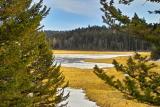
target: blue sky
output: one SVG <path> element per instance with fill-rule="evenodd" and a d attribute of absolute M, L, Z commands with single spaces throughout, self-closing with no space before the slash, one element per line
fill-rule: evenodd
<path fill-rule="evenodd" d="M 51 7 L 51 9 L 50 14 L 40 23 L 45 26 L 44 29 L 47 30 L 71 30 L 80 27 L 86 27 L 89 25 L 105 25 L 103 22 L 102 18 L 101 18 L 103 14 L 100 10 L 101 5 L 100 5 L 99 1 L 101 0 L 44 0 L 44 4 L 49 7 Z M 158 15 L 149 15 L 147 11 L 148 10 L 150 10 L 159 9 L 160 5 L 160 4 L 148 3 L 150 2 L 145 2 L 145 0 L 135 0 L 132 5 L 128 6 L 121 5 L 117 5 L 123 12 L 123 14 L 126 14 L 130 16 L 133 16 L 134 12 L 137 12 L 140 17 L 146 17 L 147 22 L 159 22 L 160 20 Z M 36 0 L 34 1 L 38 1 L 40 0 Z"/>

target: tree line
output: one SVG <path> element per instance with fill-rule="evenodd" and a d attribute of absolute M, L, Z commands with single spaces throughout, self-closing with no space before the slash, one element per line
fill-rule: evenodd
<path fill-rule="evenodd" d="M 104 50 L 123 51 L 145 51 L 150 50 L 151 46 L 148 42 L 135 38 L 132 36 L 127 36 L 130 35 L 128 32 L 120 32 L 116 31 L 113 29 L 107 28 L 104 26 L 89 26 L 86 28 L 79 28 L 74 30 L 68 31 L 45 31 L 46 34 L 51 47 L 51 48 L 55 49 L 59 49 L 78 50 Z"/>

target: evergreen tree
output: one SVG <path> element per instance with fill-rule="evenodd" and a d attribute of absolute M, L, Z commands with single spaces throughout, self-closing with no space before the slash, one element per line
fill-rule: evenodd
<path fill-rule="evenodd" d="M 49 10 L 47 7 L 42 5 L 42 0 L 32 5 L 30 4 L 34 1 L 30 0 L 1 0 L 0 3 L 0 62 L 0 107 L 31 107 L 35 106 L 40 107 L 57 106 L 61 101 L 65 100 L 68 96 L 63 96 L 63 91 L 65 86 L 64 81 L 64 77 L 60 71 L 60 66 L 55 65 L 53 66 L 53 62 L 52 53 L 49 49 L 43 33 L 39 31 L 41 29 L 40 22 L 44 17 L 48 14 Z"/>
<path fill-rule="evenodd" d="M 108 84 L 114 87 L 122 92 L 128 97 L 137 99 L 139 101 L 149 103 L 155 105 L 160 105 L 160 74 L 152 71 L 152 68 L 154 68 L 157 66 L 153 63 L 150 63 L 147 57 L 143 57 L 139 54 L 135 53 L 137 54 L 133 57 L 130 57 L 127 61 L 127 65 L 124 65 L 120 64 L 115 60 L 114 59 L 113 63 L 117 71 L 122 73 L 124 76 L 123 80 L 116 79 L 114 76 L 109 76 L 101 69 L 100 69 L 96 66 L 95 65 L 94 72 L 94 73 Z"/>
<path fill-rule="evenodd" d="M 159 59 L 160 57 L 160 24 L 158 22 L 153 24 L 147 23 L 146 23 L 145 19 L 139 18 L 137 14 L 135 14 L 133 18 L 130 19 L 128 16 L 122 14 L 121 10 L 115 7 L 114 2 L 114 0 L 101 0 L 101 5 L 102 3 L 103 7 L 101 10 L 106 14 L 103 17 L 104 22 L 108 24 L 108 25 L 114 29 L 116 29 L 124 32 L 128 32 L 133 35 L 146 41 L 148 41 L 153 44 L 152 57 L 154 59 Z M 124 4 L 130 5 L 134 0 L 119 0 L 119 3 Z M 152 14 L 160 14 L 160 10 L 156 10 L 152 11 L 149 10 L 148 12 Z M 160 0 L 146 0 L 150 2 L 160 3 Z"/>
<path fill-rule="evenodd" d="M 112 61 L 116 69 L 116 71 L 121 72 L 124 76 L 125 77 L 121 80 L 117 79 L 113 76 L 110 76 L 101 69 L 96 66 L 95 65 L 94 72 L 94 73 L 108 84 L 114 87 L 124 93 L 127 97 L 131 98 L 136 99 L 139 101 L 149 103 L 155 105 L 160 105 L 160 88 L 159 90 L 160 82 L 160 74 L 156 72 L 154 72 L 151 70 L 157 66 L 153 63 L 149 62 L 149 58 L 145 57 L 143 57 L 140 55 L 136 53 L 135 57 L 130 57 L 127 61 L 126 65 L 119 64 L 116 60 Z M 127 32 L 132 35 L 141 39 L 149 42 L 153 44 L 154 50 L 152 50 L 152 58 L 155 59 L 159 59 L 160 57 L 160 24 L 158 23 L 152 24 L 146 23 L 145 19 L 139 18 L 136 12 L 131 20 L 128 16 L 122 14 L 121 10 L 116 8 L 114 5 L 114 0 L 108 0 L 108 2 L 105 0 L 101 0 L 101 4 L 103 5 L 102 11 L 106 14 L 103 17 L 104 22 L 106 23 L 113 29 L 124 32 Z M 128 5 L 135 0 L 119 0 L 119 3 L 127 5 Z M 153 13 L 158 14 L 160 13 L 158 9 L 154 11 L 149 11 L 149 13 Z M 158 0 L 149 0 L 147 1 L 153 2 L 160 3 L 160 1 Z"/>

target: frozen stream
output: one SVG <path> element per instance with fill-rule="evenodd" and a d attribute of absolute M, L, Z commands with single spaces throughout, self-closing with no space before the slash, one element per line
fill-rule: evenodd
<path fill-rule="evenodd" d="M 73 67 L 83 69 L 93 69 L 94 66 L 97 65 L 101 68 L 108 67 L 113 67 L 113 65 L 112 64 L 100 63 L 84 62 L 84 59 L 98 59 L 111 58 L 121 56 L 130 56 L 128 55 L 116 55 L 100 54 L 54 54 L 55 56 L 55 62 L 60 63 L 61 63 L 61 66 L 68 67 Z M 98 106 L 97 106 L 95 102 L 90 101 L 87 99 L 86 99 L 85 95 L 84 90 L 80 89 L 66 88 L 64 92 L 66 95 L 69 91 L 70 93 L 70 95 L 68 99 L 67 100 L 68 104 L 67 107 L 100 107 Z"/>
<path fill-rule="evenodd" d="M 84 69 L 93 69 L 94 66 L 97 65 L 101 68 L 108 67 L 113 67 L 113 65 L 112 64 L 102 63 L 86 62 L 84 62 L 84 59 L 101 59 L 108 58 L 112 58 L 120 56 L 129 56 L 127 55 L 116 55 L 100 54 L 55 54 L 55 60 L 57 63 L 61 63 L 62 66 L 67 67 L 72 67 Z"/>

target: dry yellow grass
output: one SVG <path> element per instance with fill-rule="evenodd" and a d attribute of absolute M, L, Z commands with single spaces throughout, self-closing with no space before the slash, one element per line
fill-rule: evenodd
<path fill-rule="evenodd" d="M 123 64 L 125 64 L 128 58 L 129 57 L 124 56 L 126 57 L 124 57 L 120 56 L 122 57 L 111 58 L 97 59 L 89 59 L 83 60 L 87 62 L 91 62 L 104 63 L 112 63 L 114 58 L 115 59 L 120 63 Z M 143 56 L 148 56 L 151 54 L 148 52 L 138 52 Z M 135 54 L 132 52 L 133 53 L 129 52 L 131 53 L 127 52 L 130 54 Z M 125 54 L 127 53 L 125 52 L 120 52 Z"/>
<path fill-rule="evenodd" d="M 53 54 L 130 54 L 135 52 L 126 52 L 112 51 L 85 51 L 71 50 L 53 50 L 53 52 L 52 50 Z M 145 51 L 144 53 L 146 53 Z"/>
<path fill-rule="evenodd" d="M 151 107 L 151 105 L 149 105 L 137 102 L 136 100 L 129 100 L 126 98 L 125 98 L 123 94 L 112 87 L 106 84 L 93 73 L 93 70 L 84 69 L 72 68 L 62 67 L 61 69 L 66 78 L 66 81 L 69 81 L 69 87 L 76 88 L 81 88 L 85 90 L 87 98 L 88 98 L 93 101 L 97 102 L 98 105 L 102 107 Z M 105 52 L 87 51 L 73 51 L 57 50 L 53 52 L 55 53 L 62 54 L 101 54 L 115 54 L 115 52 Z M 115 77 L 121 79 L 123 78 L 123 75 L 120 73 L 116 72 L 114 68 L 110 68 L 104 71 L 111 75 L 117 76 Z M 102 59 L 90 60 L 86 60 L 84 61 L 95 62 L 108 63 L 112 63 L 112 58 L 108 59 Z M 121 63 L 125 64 L 126 62 L 127 57 L 117 57 L 116 60 L 117 60 Z M 122 53 L 120 54 L 129 53 L 129 54 L 132 52 L 117 52 L 117 54 Z M 143 53 L 140 54 L 146 55 L 150 54 L 145 52 Z"/>
<path fill-rule="evenodd" d="M 87 59 L 83 61 L 87 62 L 91 62 L 104 63 L 112 63 L 113 61 L 113 59 L 115 59 L 119 62 L 123 64 L 125 64 L 127 59 L 129 58 L 127 57 L 115 57 L 117 58 L 112 58 L 98 59 Z"/>
<path fill-rule="evenodd" d="M 98 105 L 102 107 L 151 107 L 150 105 L 139 103 L 136 101 L 131 100 L 127 100 L 123 95 L 122 93 L 116 90 L 110 86 L 106 84 L 93 73 L 92 70 L 90 70 L 84 69 L 84 70 L 76 68 L 68 68 L 62 67 L 63 74 L 65 75 L 66 79 L 66 81 L 69 81 L 69 87 L 77 88 L 81 88 L 85 90 L 86 94 L 87 97 L 91 100 L 97 102 Z M 115 73 L 116 72 L 112 69 L 110 69 L 106 72 L 110 72 L 111 75 L 113 75 L 113 74 L 118 77 L 120 77 L 123 75 Z"/>

